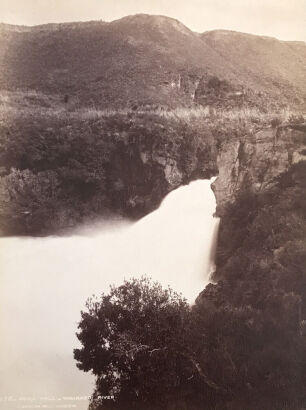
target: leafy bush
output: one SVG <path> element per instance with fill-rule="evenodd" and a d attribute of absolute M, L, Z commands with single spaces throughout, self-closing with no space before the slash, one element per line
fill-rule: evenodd
<path fill-rule="evenodd" d="M 152 283 L 147 277 L 139 280 L 133 279 L 118 287 L 112 287 L 108 295 L 103 294 L 100 300 L 90 299 L 87 303 L 87 311 L 82 313 L 82 319 L 79 325 L 78 338 L 82 344 L 82 348 L 74 350 L 74 355 L 80 369 L 93 372 L 96 377 L 96 387 L 92 400 L 92 408 L 141 409 L 159 409 L 166 408 L 171 403 L 192 400 L 192 385 L 191 380 L 194 374 L 198 372 L 189 342 L 190 328 L 190 309 L 185 300 L 180 296 L 170 290 L 164 290 L 158 283 Z M 113 400 L 98 398 L 113 395 Z"/>

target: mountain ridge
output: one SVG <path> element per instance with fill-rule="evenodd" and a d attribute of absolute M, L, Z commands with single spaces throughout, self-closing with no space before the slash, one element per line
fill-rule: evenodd
<path fill-rule="evenodd" d="M 162 18 L 160 19 L 176 22 L 183 26 L 189 31 L 195 34 L 200 36 L 205 35 L 209 33 L 219 32 L 230 33 L 237 33 L 249 36 L 265 38 L 266 39 L 273 39 L 281 42 L 303 44 L 305 46 L 306 42 L 302 40 L 286 40 L 277 38 L 277 37 L 260 34 L 256 34 L 245 32 L 241 32 L 236 30 L 226 29 L 219 28 L 219 29 L 206 30 L 202 32 L 192 30 L 188 26 L 181 22 L 177 19 L 169 16 L 157 14 L 137 13 L 122 17 L 109 21 L 101 19 L 84 21 L 72 21 L 56 22 L 37 24 L 32 25 L 22 24 L 18 24 L 6 23 L 0 20 L 0 29 L 18 29 L 22 30 L 48 28 L 59 28 L 60 26 L 69 28 L 69 26 L 84 26 L 92 24 L 96 25 L 101 24 L 110 24 L 122 21 L 129 19 L 129 20 L 137 18 L 149 17 L 155 19 Z"/>

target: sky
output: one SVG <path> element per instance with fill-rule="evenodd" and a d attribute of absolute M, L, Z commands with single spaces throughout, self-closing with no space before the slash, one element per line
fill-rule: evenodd
<path fill-rule="evenodd" d="M 284 40 L 299 40 L 306 41 L 306 0 L 176 0 L 0 0 L 0 21 L 12 24 L 34 25 L 53 22 L 61 22 L 99 20 L 110 21 L 132 14 L 141 13 L 164 15 L 178 19 L 192 30 L 199 32 L 216 29 L 225 29 L 275 37 Z"/>

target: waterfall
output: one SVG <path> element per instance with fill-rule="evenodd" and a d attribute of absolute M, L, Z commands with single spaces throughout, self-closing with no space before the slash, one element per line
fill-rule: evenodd
<path fill-rule="evenodd" d="M 218 218 L 216 218 L 215 224 L 212 237 L 211 244 L 209 259 L 208 274 L 209 280 L 210 278 L 210 277 L 214 272 L 216 268 L 216 263 L 215 263 L 217 247 L 218 239 L 219 227 L 220 223 L 220 219 Z"/>
<path fill-rule="evenodd" d="M 208 282 L 215 254 L 218 220 L 213 217 L 216 205 L 214 195 L 210 187 L 211 180 L 200 180 L 171 192 L 164 200 L 159 209 L 135 223 L 114 221 L 81 230 L 68 237 L 24 238 L 0 238 L 0 331 L 2 336 L 0 342 L 1 379 L 0 396 L 18 396 L 29 395 L 37 397 L 46 396 L 77 396 L 90 395 L 93 389 L 91 376 L 79 371 L 76 367 L 71 351 L 79 345 L 75 335 L 80 317 L 80 310 L 84 308 L 86 299 L 93 294 L 107 293 L 111 284 L 120 285 L 125 278 L 147 275 L 182 294 L 192 303 Z M 77 409 L 81 409 L 83 404 L 79 401 Z"/>

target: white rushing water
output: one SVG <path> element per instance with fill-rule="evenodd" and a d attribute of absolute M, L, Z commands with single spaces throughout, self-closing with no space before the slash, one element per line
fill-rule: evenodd
<path fill-rule="evenodd" d="M 181 293 L 192 303 L 208 282 L 211 263 L 212 242 L 218 222 L 213 216 L 215 209 L 215 199 L 208 180 L 200 180 L 178 189 L 167 196 L 158 210 L 134 224 L 121 222 L 90 229 L 68 237 L 29 238 L 24 237 L 4 238 L 0 239 L 0 364 L 0 398 L 7 395 L 40 397 L 45 396 L 79 396 L 92 394 L 93 386 L 92 377 L 78 370 L 73 359 L 73 348 L 79 346 L 75 334 L 80 316 L 80 310 L 84 308 L 86 299 L 93 294 L 107 293 L 111 284 L 120 285 L 125 278 L 147 275 Z"/>

